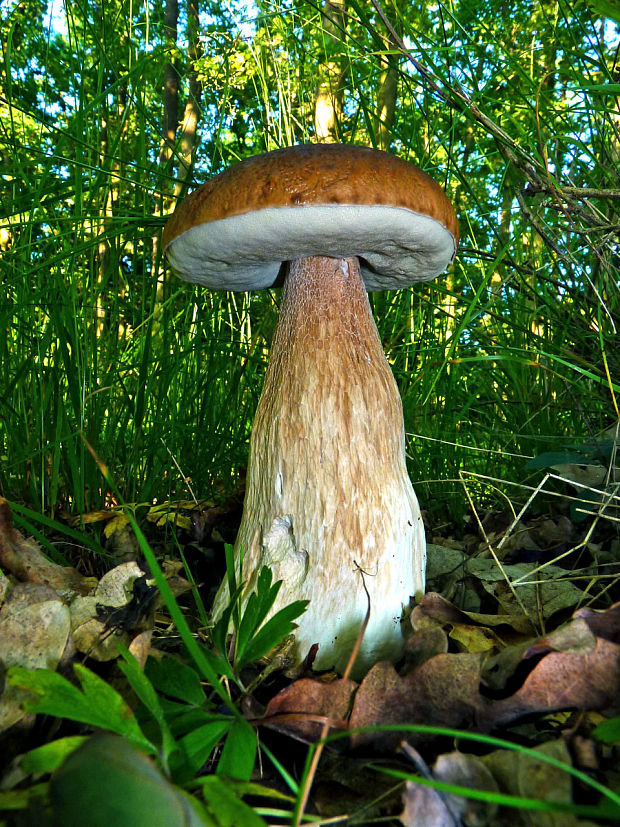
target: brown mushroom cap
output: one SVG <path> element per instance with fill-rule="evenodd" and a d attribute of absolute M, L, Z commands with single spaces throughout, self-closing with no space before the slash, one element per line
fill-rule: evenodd
<path fill-rule="evenodd" d="M 443 191 L 432 179 L 412 164 L 381 151 L 352 145 L 324 144 L 294 146 L 255 156 L 235 164 L 194 191 L 177 209 L 163 231 L 163 246 L 174 271 L 184 280 L 196 282 L 215 290 L 249 290 L 270 287 L 276 282 L 282 262 L 315 255 L 359 258 L 366 289 L 371 290 L 399 288 L 437 276 L 453 259 L 458 241 L 458 227 L 454 209 Z"/>

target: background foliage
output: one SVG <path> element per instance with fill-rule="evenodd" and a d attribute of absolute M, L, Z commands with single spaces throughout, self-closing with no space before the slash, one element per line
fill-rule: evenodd
<path fill-rule="evenodd" d="M 459 212 L 462 240 L 455 268 L 432 284 L 372 297 L 381 337 L 403 395 L 411 476 L 432 524 L 460 517 L 467 506 L 460 490 L 459 471 L 535 486 L 542 472 L 525 468 L 530 457 L 596 436 L 617 421 L 620 384 L 618 246 L 619 95 L 618 28 L 584 3 L 570 0 L 474 0 L 421 4 L 359 0 L 214 3 L 209 0 L 157 3 L 110 0 L 48 5 L 40 0 L 3 0 L 0 89 L 0 324 L 7 334 L 0 340 L 0 493 L 39 509 L 83 511 L 100 506 L 108 494 L 86 441 L 107 465 L 126 501 L 144 502 L 231 489 L 239 479 L 277 313 L 278 295 L 214 294 L 179 283 L 166 268 L 158 240 L 167 215 L 186 191 L 240 158 L 288 144 L 321 139 L 380 146 L 415 162 L 443 184 Z M 504 484 L 478 482 L 475 497 L 493 501 Z"/>

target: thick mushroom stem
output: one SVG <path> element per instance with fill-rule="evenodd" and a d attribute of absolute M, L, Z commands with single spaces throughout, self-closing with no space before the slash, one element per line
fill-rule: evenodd
<path fill-rule="evenodd" d="M 295 633 L 297 657 L 304 658 L 314 642 L 320 644 L 314 667 L 344 669 L 368 608 L 364 582 L 370 596 L 371 614 L 355 669 L 358 674 L 377 660 L 397 658 L 402 651 L 401 615 L 411 596 L 425 588 L 425 538 L 419 506 L 406 470 L 402 406 L 395 380 L 383 352 L 356 259 L 313 257 L 292 261 L 284 287 L 280 313 L 262 393 L 252 431 L 244 512 L 235 550 L 237 558 L 243 549 L 243 576 L 252 591 L 259 569 L 268 564 L 276 580 L 283 580 L 274 611 L 302 598 L 311 602 Z"/>

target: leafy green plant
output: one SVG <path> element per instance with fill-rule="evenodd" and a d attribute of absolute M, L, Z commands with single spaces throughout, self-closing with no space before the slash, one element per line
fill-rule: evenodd
<path fill-rule="evenodd" d="M 258 576 L 256 590 L 252 592 L 246 602 L 242 599 L 243 583 L 237 580 L 231 546 L 226 545 L 227 580 L 230 599 L 226 608 L 212 630 L 212 639 L 219 656 L 211 657 L 211 662 L 221 675 L 236 682 L 242 688 L 238 677 L 242 669 L 262 657 L 286 637 L 292 629 L 292 622 L 305 611 L 309 601 L 296 601 L 278 612 L 266 622 L 264 622 L 276 599 L 282 581 L 272 583 L 272 570 L 268 567 L 263 567 Z M 228 630 L 232 627 L 234 632 L 230 647 L 227 643 Z"/>
<path fill-rule="evenodd" d="M 142 732 L 131 710 L 120 694 L 101 678 L 82 665 L 75 663 L 74 670 L 82 688 L 76 687 L 60 674 L 47 669 L 29 670 L 22 667 L 13 667 L 6 672 L 8 683 L 30 693 L 32 697 L 23 704 L 28 711 L 68 719 L 93 728 L 100 728 L 121 735 L 131 743 L 152 754 L 157 754 L 158 749 Z"/>
<path fill-rule="evenodd" d="M 305 610 L 306 602 L 300 601 L 278 612 L 265 622 L 281 583 L 272 583 L 271 571 L 266 568 L 260 572 L 255 590 L 243 606 L 241 599 L 242 583 L 237 583 L 232 564 L 232 550 L 227 548 L 228 582 L 232 585 L 230 601 L 212 634 L 215 651 L 197 643 L 183 618 L 178 628 L 185 646 L 186 659 L 169 655 L 157 660 L 150 658 L 143 672 L 132 653 L 121 647 L 120 668 L 140 703 L 134 712 L 120 694 L 103 679 L 80 663 L 73 666 L 79 687 L 56 672 L 43 669 L 32 671 L 17 666 L 7 671 L 7 681 L 27 693 L 24 705 L 31 712 L 50 715 L 121 736 L 126 744 L 156 758 L 162 771 L 175 783 L 185 785 L 195 782 L 195 775 L 217 752 L 216 773 L 218 777 L 249 781 L 254 767 L 258 744 L 256 731 L 245 719 L 219 679 L 223 677 L 243 691 L 242 670 L 274 648 L 293 629 L 293 620 Z M 84 744 L 83 736 L 78 736 L 51 743 L 26 755 L 22 767 L 28 772 L 57 770 L 72 752 Z M 154 556 L 140 531 L 139 538 L 147 552 L 156 580 L 163 576 Z M 220 785 L 207 784 L 204 793 L 231 798 L 231 792 Z M 181 610 L 169 591 L 164 597 L 175 614 Z M 234 645 L 227 645 L 229 623 L 232 628 Z M 225 702 L 224 712 L 217 700 Z M 0 809 L 4 799 L 0 795 Z"/>

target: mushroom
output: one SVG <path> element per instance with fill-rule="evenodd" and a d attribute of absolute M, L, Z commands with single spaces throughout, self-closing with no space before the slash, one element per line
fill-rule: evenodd
<path fill-rule="evenodd" d="M 270 566 L 275 580 L 283 580 L 273 612 L 300 598 L 311 601 L 295 632 L 296 658 L 303 659 L 314 643 L 318 645 L 314 668 L 345 667 L 370 605 L 370 616 L 355 666 L 357 675 L 382 658 L 396 660 L 403 650 L 400 616 L 414 594 L 424 591 L 426 548 L 420 509 L 406 469 L 403 414 L 399 392 L 383 350 L 365 291 L 402 288 L 437 276 L 454 259 L 458 240 L 458 225 L 453 207 L 439 186 L 418 168 L 399 158 L 369 148 L 333 144 L 293 146 L 240 161 L 196 190 L 179 206 L 164 230 L 163 242 L 171 267 L 181 278 L 213 289 L 243 291 L 273 287 L 284 276 L 280 313 L 251 436 L 243 516 L 235 547 L 236 565 L 242 557 L 246 596 L 253 590 L 261 567 Z M 214 608 L 216 617 L 227 604 L 227 586 L 221 586 Z"/>

